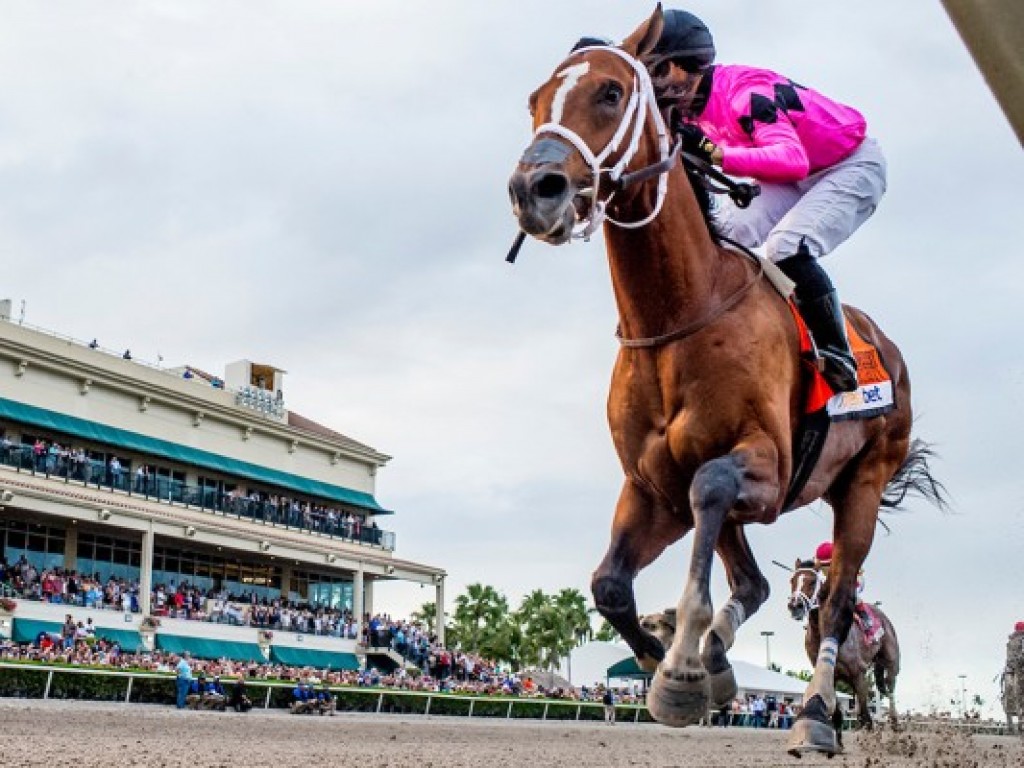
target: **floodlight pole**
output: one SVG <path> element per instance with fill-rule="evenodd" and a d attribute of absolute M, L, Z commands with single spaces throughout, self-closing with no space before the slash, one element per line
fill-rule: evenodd
<path fill-rule="evenodd" d="M 771 659 L 770 638 L 774 635 L 774 631 L 761 631 L 761 635 L 765 637 L 766 645 L 766 668 L 771 669 L 772 665 Z"/>

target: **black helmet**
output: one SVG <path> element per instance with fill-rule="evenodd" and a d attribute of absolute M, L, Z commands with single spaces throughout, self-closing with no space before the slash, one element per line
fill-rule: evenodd
<path fill-rule="evenodd" d="M 673 61 L 687 71 L 696 72 L 714 62 L 716 53 L 712 35 L 707 26 L 697 17 L 691 13 L 681 10 L 671 9 L 664 12 L 664 25 L 662 33 L 650 56 L 652 59 Z"/>
<path fill-rule="evenodd" d="M 570 54 L 582 48 L 600 46 L 610 46 L 614 45 L 613 41 L 607 38 L 592 36 L 583 36 L 574 44 L 570 50 Z"/>

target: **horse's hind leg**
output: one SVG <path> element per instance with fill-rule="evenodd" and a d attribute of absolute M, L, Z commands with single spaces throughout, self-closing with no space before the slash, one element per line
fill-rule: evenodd
<path fill-rule="evenodd" d="M 838 750 L 829 716 L 836 707 L 835 684 L 835 666 L 840 646 L 845 640 L 852 624 L 855 602 L 857 574 L 872 544 L 882 490 L 901 460 L 898 456 L 891 460 L 885 455 L 877 455 L 884 450 L 880 447 L 865 455 L 856 467 L 852 467 L 831 490 L 831 502 L 835 513 L 833 559 L 825 589 L 824 602 L 819 612 L 821 640 L 812 679 L 804 696 L 804 707 L 795 722 L 789 744 L 789 752 L 797 757 L 806 751 L 818 751 L 834 755 Z"/>
<path fill-rule="evenodd" d="M 717 708 L 732 701 L 735 697 L 738 689 L 732 667 L 727 658 L 727 652 L 732 647 L 738 627 L 752 616 L 769 597 L 769 585 L 756 564 L 742 525 L 727 521 L 723 525 L 717 544 L 717 550 L 723 562 L 732 593 L 725 605 L 716 612 L 710 628 L 704 638 L 701 659 L 710 677 L 712 707 Z"/>
<path fill-rule="evenodd" d="M 610 545 L 602 561 L 592 576 L 591 587 L 597 610 L 616 630 L 634 652 L 641 666 L 652 673 L 666 653 L 660 641 L 641 627 L 637 612 L 633 584 L 637 573 L 656 559 L 666 548 L 684 535 L 690 528 L 675 515 L 657 506 L 638 489 L 631 481 L 627 480 L 622 489 L 613 521 Z"/>
<path fill-rule="evenodd" d="M 734 508 L 741 513 L 762 513 L 778 498 L 777 455 L 774 444 L 765 439 L 748 442 L 742 449 L 704 464 L 695 474 L 690 491 L 690 500 L 694 518 L 694 541 L 687 583 L 678 607 L 675 639 L 655 674 L 647 699 L 649 710 L 655 719 L 667 725 L 682 726 L 696 723 L 707 714 L 710 702 L 710 686 L 707 673 L 700 656 L 700 642 L 712 623 L 713 611 L 709 588 L 709 580 L 714 552 L 726 517 Z"/>

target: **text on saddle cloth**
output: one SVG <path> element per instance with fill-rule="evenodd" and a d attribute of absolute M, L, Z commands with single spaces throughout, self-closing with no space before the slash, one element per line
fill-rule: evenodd
<path fill-rule="evenodd" d="M 876 347 L 864 340 L 847 318 L 846 322 L 847 332 L 857 365 L 859 388 L 853 392 L 836 394 L 828 402 L 828 414 L 832 420 L 861 419 L 870 418 L 887 413 L 895 408 L 894 392 L 891 377 L 883 365 L 881 356 Z"/>

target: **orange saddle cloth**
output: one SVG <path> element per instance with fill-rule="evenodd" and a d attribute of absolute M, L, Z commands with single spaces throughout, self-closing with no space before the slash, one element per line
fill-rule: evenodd
<path fill-rule="evenodd" d="M 807 324 L 799 313 L 793 301 L 788 301 L 800 334 L 800 353 L 810 362 L 808 366 L 810 378 L 805 407 L 805 413 L 814 413 L 825 407 L 831 420 L 860 419 L 869 418 L 889 412 L 895 407 L 894 392 L 891 378 L 884 366 L 877 348 L 862 337 L 847 318 L 846 323 L 847 334 L 856 360 L 859 386 L 856 391 L 836 394 L 813 362 L 814 346 Z"/>

